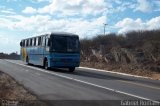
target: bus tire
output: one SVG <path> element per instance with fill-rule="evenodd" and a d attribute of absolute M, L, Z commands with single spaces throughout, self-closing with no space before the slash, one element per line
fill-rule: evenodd
<path fill-rule="evenodd" d="M 49 60 L 45 59 L 44 63 L 44 67 L 47 71 L 49 69 L 48 65 L 48 61 Z"/>
<path fill-rule="evenodd" d="M 69 72 L 74 72 L 75 71 L 75 67 L 70 67 L 69 70 Z"/>
<path fill-rule="evenodd" d="M 27 55 L 26 62 L 29 66 L 29 59 Z"/>

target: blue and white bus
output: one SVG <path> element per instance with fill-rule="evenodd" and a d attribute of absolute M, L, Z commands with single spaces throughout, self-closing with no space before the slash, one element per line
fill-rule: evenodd
<path fill-rule="evenodd" d="M 70 72 L 73 72 L 75 69 L 75 67 L 79 67 L 80 61 L 80 44 L 78 35 L 69 33 L 50 33 L 52 34 L 47 34 L 30 38 L 25 39 L 21 40 L 20 44 L 21 48 L 21 59 L 27 63 L 28 64 L 38 65 L 42 66 L 46 69 L 53 68 L 68 68 Z"/>

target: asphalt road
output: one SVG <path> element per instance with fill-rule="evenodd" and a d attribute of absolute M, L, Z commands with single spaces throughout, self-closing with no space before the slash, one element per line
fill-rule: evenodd
<path fill-rule="evenodd" d="M 160 101 L 160 81 L 158 80 L 154 80 L 143 78 L 134 77 L 106 72 L 97 71 L 89 69 L 82 68 L 78 68 L 72 73 L 68 72 L 64 69 L 58 69 L 46 70 L 40 67 L 27 65 L 21 61 L 19 60 L 4 60 L 0 59 L 0 71 L 2 71 L 8 74 L 21 84 L 31 92 L 38 96 L 38 98 L 42 100 L 46 100 L 52 105 L 67 105 L 67 102 L 70 106 L 71 104 L 76 106 L 81 105 L 85 105 L 85 104 L 89 105 L 98 106 L 111 105 L 115 106 L 120 105 L 125 105 L 125 102 L 126 104 L 128 100 L 133 100 L 129 103 L 135 103 L 136 100 L 140 100 L 137 102 L 140 103 L 139 101 L 148 100 L 153 101 L 153 103 L 160 105 L 157 101 Z"/>

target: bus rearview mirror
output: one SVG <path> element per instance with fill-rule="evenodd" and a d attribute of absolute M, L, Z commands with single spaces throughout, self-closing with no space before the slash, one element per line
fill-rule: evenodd
<path fill-rule="evenodd" d="M 20 42 L 20 46 L 22 46 L 22 42 Z"/>

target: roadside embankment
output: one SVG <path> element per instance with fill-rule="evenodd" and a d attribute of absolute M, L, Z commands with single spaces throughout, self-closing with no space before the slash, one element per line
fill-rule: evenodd
<path fill-rule="evenodd" d="M 31 105 L 38 106 L 46 106 L 46 104 L 45 103 L 40 101 L 35 95 L 31 93 L 21 85 L 16 82 L 12 77 L 0 71 L 0 106 L 3 105 L 8 106 L 12 105 L 11 106 L 17 105 L 22 106 L 20 105 L 27 106 L 33 106 Z"/>
<path fill-rule="evenodd" d="M 81 66 L 95 68 L 113 71 L 115 71 L 137 75 L 150 77 L 154 79 L 160 79 L 160 29 L 158 30 L 154 30 L 134 31 L 128 32 L 124 34 L 115 34 L 115 33 L 104 35 L 99 35 L 92 38 L 88 39 L 87 38 L 81 39 Z"/>

